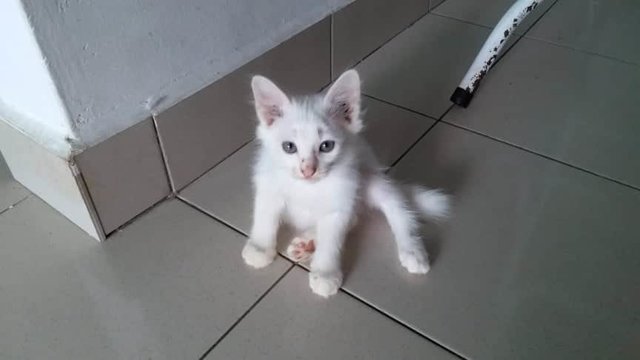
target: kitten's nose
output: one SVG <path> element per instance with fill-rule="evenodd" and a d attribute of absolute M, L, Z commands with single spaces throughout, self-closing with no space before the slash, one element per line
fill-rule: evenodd
<path fill-rule="evenodd" d="M 307 179 L 312 177 L 316 172 L 317 170 L 317 165 L 315 161 L 307 161 L 303 160 L 300 169 L 303 176 L 303 177 Z"/>
<path fill-rule="evenodd" d="M 303 166 L 301 169 L 302 175 L 303 173 L 304 178 L 310 178 L 315 174 L 316 170 L 317 170 L 315 166 L 309 166 L 303 165 Z"/>

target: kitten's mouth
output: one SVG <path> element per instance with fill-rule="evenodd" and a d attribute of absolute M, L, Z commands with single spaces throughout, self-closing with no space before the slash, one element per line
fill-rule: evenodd
<path fill-rule="evenodd" d="M 299 179 L 303 181 L 310 182 L 314 182 L 320 179 L 319 178 L 319 177 L 314 175 L 314 176 L 309 177 L 299 176 Z"/>
<path fill-rule="evenodd" d="M 310 176 L 306 176 L 303 174 L 299 172 L 296 172 L 296 177 L 300 180 L 307 182 L 315 182 L 323 178 L 324 176 L 324 174 L 319 172 L 317 172 Z"/>

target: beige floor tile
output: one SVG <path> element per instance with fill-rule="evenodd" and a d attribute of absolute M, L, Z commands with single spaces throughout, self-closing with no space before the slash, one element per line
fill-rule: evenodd
<path fill-rule="evenodd" d="M 250 270 L 242 262 L 240 252 L 244 242 L 243 237 L 178 200 L 165 202 L 148 212 L 104 243 L 97 243 L 38 199 L 31 197 L 0 217 L 0 359 L 198 359 L 290 266 L 285 260 L 277 260 L 270 268 L 260 272 Z"/>

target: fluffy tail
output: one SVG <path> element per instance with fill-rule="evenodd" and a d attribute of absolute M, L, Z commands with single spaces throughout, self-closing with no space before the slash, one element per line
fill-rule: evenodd
<path fill-rule="evenodd" d="M 424 217 L 434 220 L 445 220 L 450 215 L 450 198 L 443 191 L 436 189 L 429 189 L 419 186 L 412 186 L 410 190 L 417 208 Z"/>

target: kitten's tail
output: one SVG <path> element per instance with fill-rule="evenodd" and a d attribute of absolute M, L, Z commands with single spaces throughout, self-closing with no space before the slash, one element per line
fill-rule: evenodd
<path fill-rule="evenodd" d="M 441 190 L 437 189 L 428 189 L 415 185 L 411 187 L 411 193 L 418 211 L 426 218 L 433 220 L 445 220 L 450 215 L 450 197 Z"/>

